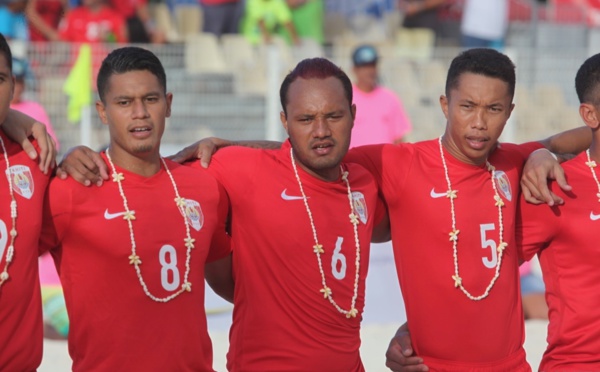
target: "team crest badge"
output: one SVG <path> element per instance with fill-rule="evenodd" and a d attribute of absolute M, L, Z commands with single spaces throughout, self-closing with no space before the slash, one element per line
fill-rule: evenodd
<path fill-rule="evenodd" d="M 368 212 L 366 203 L 364 195 L 360 192 L 352 192 L 352 200 L 354 209 L 357 214 L 358 214 L 359 218 L 363 224 L 367 223 L 368 216 Z"/>
<path fill-rule="evenodd" d="M 511 187 L 509 179 L 507 175 L 504 171 L 496 171 L 495 174 L 495 179 L 499 193 L 503 195 L 502 196 L 509 201 L 513 200 L 512 199 Z"/>
<path fill-rule="evenodd" d="M 7 176 L 12 184 L 14 191 L 18 194 L 25 198 L 29 199 L 33 196 L 34 190 L 34 186 L 33 177 L 29 167 L 22 165 L 14 165 L 9 168 L 6 172 Z"/>
<path fill-rule="evenodd" d="M 183 207 L 186 219 L 191 226 L 198 232 L 202 227 L 204 222 L 204 218 L 199 202 L 189 199 L 185 199 L 185 206 Z"/>

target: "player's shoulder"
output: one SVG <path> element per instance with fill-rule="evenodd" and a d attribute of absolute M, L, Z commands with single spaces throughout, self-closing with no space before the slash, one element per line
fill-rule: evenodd
<path fill-rule="evenodd" d="M 182 163 L 184 164 L 177 163 L 169 159 L 164 159 L 167 166 L 170 172 L 179 179 L 185 179 L 194 182 L 202 181 L 207 182 L 216 182 L 214 178 L 201 164 L 199 160 L 195 160 L 190 162 Z"/>

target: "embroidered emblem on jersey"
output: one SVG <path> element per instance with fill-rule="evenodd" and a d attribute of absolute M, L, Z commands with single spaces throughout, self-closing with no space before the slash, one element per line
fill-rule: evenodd
<path fill-rule="evenodd" d="M 367 223 L 368 216 L 368 212 L 366 203 L 364 195 L 360 192 L 354 191 L 356 192 L 352 192 L 352 200 L 355 211 L 359 216 L 359 218 L 363 224 Z"/>
<path fill-rule="evenodd" d="M 185 216 L 192 227 L 198 232 L 202 227 L 204 222 L 204 217 L 201 208 L 200 204 L 196 201 L 189 199 L 185 199 L 185 204 L 184 208 Z"/>
<path fill-rule="evenodd" d="M 32 198 L 34 191 L 34 187 L 33 176 L 28 166 L 19 165 L 15 165 L 10 167 L 6 172 L 7 176 L 10 180 L 16 193 L 28 199 Z"/>
<path fill-rule="evenodd" d="M 509 201 L 513 200 L 512 199 L 512 195 L 510 181 L 507 175 L 504 171 L 498 170 L 495 173 L 495 178 L 497 185 L 498 192 L 506 199 Z"/>
<path fill-rule="evenodd" d="M 590 218 L 592 221 L 596 221 L 600 219 L 600 214 L 594 214 L 593 210 L 591 213 L 590 211 Z"/>

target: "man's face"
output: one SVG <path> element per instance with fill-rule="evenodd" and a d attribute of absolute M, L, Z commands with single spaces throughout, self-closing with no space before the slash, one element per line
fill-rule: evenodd
<path fill-rule="evenodd" d="M 443 96 L 440 99 L 441 106 L 447 121 L 446 131 L 443 139 L 446 149 L 456 158 L 466 163 L 479 165 L 485 162 L 490 152 L 495 149 L 499 137 L 514 107 L 507 83 L 499 79 L 471 73 L 464 73 L 459 78 L 458 86 L 450 91 L 449 97 Z"/>
<path fill-rule="evenodd" d="M 311 174 L 319 178 L 327 180 L 336 180 L 339 176 L 339 164 L 349 149 L 350 136 L 354 121 L 355 113 L 355 106 L 349 103 L 340 80 L 334 77 L 329 77 L 325 79 L 297 79 L 289 87 L 287 95 L 287 117 L 282 111 L 281 120 L 293 146 L 295 157 L 301 167 Z"/>
<path fill-rule="evenodd" d="M 156 76 L 146 70 L 128 72 L 121 74 L 114 74 L 110 76 L 103 102 L 99 100 L 96 104 L 97 111 L 103 123 L 108 125 L 111 139 L 111 154 L 118 155 L 128 154 L 137 157 L 142 157 L 158 153 L 161 139 L 164 130 L 166 118 L 170 116 L 172 97 L 171 92 L 165 95 L 164 89 L 160 84 Z"/>
<path fill-rule="evenodd" d="M 12 100 L 14 92 L 14 79 L 7 60 L 3 54 L 0 54 L 0 124 L 4 123 L 8 114 L 9 110 L 10 104 Z"/>
<path fill-rule="evenodd" d="M 356 77 L 356 82 L 358 86 L 369 91 L 373 90 L 377 85 L 378 79 L 378 75 L 376 63 L 371 63 L 373 64 L 368 64 L 354 67 L 354 73 Z"/>

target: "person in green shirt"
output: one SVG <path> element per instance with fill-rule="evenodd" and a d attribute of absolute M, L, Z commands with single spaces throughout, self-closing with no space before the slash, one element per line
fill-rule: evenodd
<path fill-rule="evenodd" d="M 251 43 L 258 44 L 262 41 L 266 43 L 270 43 L 274 35 L 279 35 L 285 38 L 285 31 L 287 31 L 291 40 L 294 44 L 299 44 L 300 41 L 292 20 L 292 14 L 290 9 L 284 0 L 247 0 L 245 12 L 243 21 L 242 32 Z"/>

